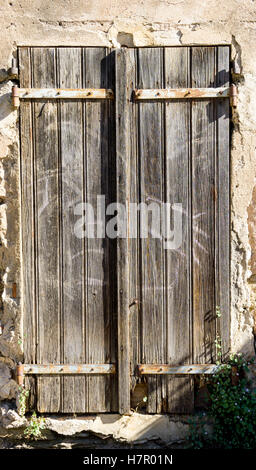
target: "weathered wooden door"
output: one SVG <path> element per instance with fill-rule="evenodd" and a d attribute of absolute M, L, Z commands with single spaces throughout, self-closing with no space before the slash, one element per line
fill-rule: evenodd
<path fill-rule="evenodd" d="M 131 130 L 130 151 L 130 201 L 139 201 L 149 205 L 155 201 L 182 205 L 182 244 L 172 249 L 165 249 L 165 239 L 151 234 L 146 238 L 130 239 L 130 298 L 138 300 L 131 309 L 130 326 L 131 361 L 133 365 L 142 364 L 140 370 L 148 385 L 148 412 L 172 412 L 179 413 L 191 411 L 194 405 L 194 382 L 190 375 L 165 375 L 161 364 L 176 365 L 214 363 L 216 359 L 216 338 L 221 336 L 223 357 L 228 353 L 229 345 L 229 100 L 191 99 L 158 100 L 157 89 L 211 88 L 229 86 L 229 46 L 219 47 L 176 47 L 131 49 L 127 51 L 128 86 L 137 89 L 152 89 L 151 99 L 137 99 L 129 104 L 129 126 Z M 220 307 L 221 317 L 216 316 L 216 307 Z M 139 380 L 134 376 L 133 385 Z M 147 364 L 161 366 L 155 368 Z"/>
<path fill-rule="evenodd" d="M 115 198 L 115 184 L 112 184 L 115 169 L 114 104 L 108 100 L 87 102 L 67 100 L 58 101 L 41 99 L 21 102 L 20 116 L 21 122 L 22 226 L 23 231 L 24 333 L 24 344 L 25 362 L 32 364 L 107 364 L 116 362 L 116 275 L 114 243 L 106 238 L 80 238 L 75 236 L 74 228 L 78 218 L 75 208 L 85 201 L 89 201 L 97 212 L 97 195 L 106 195 L 106 204 Z M 20 87 L 77 89 L 86 88 L 113 88 L 114 72 L 112 54 L 105 48 L 19 48 Z M 34 386 L 34 393 L 30 395 L 37 400 L 38 410 L 42 412 L 89 412 L 112 411 L 117 409 L 116 379 L 114 375 L 40 376 L 30 379 L 30 388 Z"/>
<path fill-rule="evenodd" d="M 147 384 L 148 412 L 189 412 L 193 407 L 193 381 L 189 372 L 184 376 L 164 375 L 169 366 L 214 363 L 216 359 L 216 337 L 221 335 L 223 356 L 229 350 L 229 103 L 227 99 L 215 100 L 210 98 L 194 99 L 159 100 L 157 94 L 162 89 L 229 87 L 229 46 L 209 47 L 125 48 L 114 52 L 106 48 L 19 48 L 20 87 L 42 89 L 111 89 L 114 93 L 114 100 L 40 98 L 21 101 L 20 115 L 21 139 L 22 234 L 23 278 L 24 358 L 26 364 L 41 366 L 59 364 L 58 373 L 45 375 L 41 367 L 26 379 L 31 392 L 31 406 L 42 412 L 88 412 L 129 411 L 131 390 L 141 381 Z M 125 204 L 130 215 L 131 203 L 179 204 L 182 212 L 182 242 L 177 248 L 166 249 L 164 236 L 157 237 L 150 232 L 146 238 L 130 238 L 128 222 L 125 237 L 113 239 L 107 237 L 81 238 L 75 236 L 74 229 L 82 202 L 88 201 L 97 213 L 98 195 L 105 195 L 106 205 L 115 201 Z M 145 100 L 136 99 L 136 89 L 156 90 L 155 97 Z M 78 374 L 65 373 L 65 365 L 91 365 Z M 138 212 L 136 232 L 140 234 L 141 217 Z M 216 317 L 216 306 L 220 306 L 221 316 Z"/>

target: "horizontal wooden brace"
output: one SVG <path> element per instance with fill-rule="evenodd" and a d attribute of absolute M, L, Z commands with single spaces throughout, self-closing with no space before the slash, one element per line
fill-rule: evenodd
<path fill-rule="evenodd" d="M 20 99 L 28 100 L 35 99 L 67 99 L 78 100 L 91 99 L 95 100 L 114 99 L 114 95 L 113 90 L 109 89 L 96 89 L 92 88 L 76 89 L 70 89 L 48 88 L 20 88 L 16 86 L 13 86 L 12 91 L 12 101 L 14 107 L 18 107 Z"/>
<path fill-rule="evenodd" d="M 116 370 L 114 364 L 48 364 L 44 365 L 28 364 L 23 364 L 23 370 L 25 375 L 29 374 L 30 375 L 36 374 L 39 375 L 47 374 L 48 375 L 54 374 L 58 375 L 79 374 L 115 374 Z"/>
<path fill-rule="evenodd" d="M 233 95 L 234 92 L 233 87 L 220 87 L 216 88 L 180 88 L 174 89 L 170 88 L 162 89 L 134 89 L 134 96 L 135 100 L 161 100 L 180 99 L 184 99 L 221 98 L 227 98 Z"/>
<path fill-rule="evenodd" d="M 215 364 L 196 364 L 177 366 L 172 366 L 165 364 L 139 364 L 138 367 L 138 372 L 142 375 L 188 375 L 192 374 L 196 375 L 201 374 L 213 374 L 217 372 L 219 368 L 219 366 Z"/>

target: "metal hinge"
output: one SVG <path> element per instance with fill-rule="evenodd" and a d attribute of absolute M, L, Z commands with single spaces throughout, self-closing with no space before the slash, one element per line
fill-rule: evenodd
<path fill-rule="evenodd" d="M 205 88 L 176 88 L 154 89 L 135 89 L 133 95 L 135 101 L 140 101 L 159 100 L 163 101 L 168 100 L 181 100 L 185 99 L 187 100 L 210 99 L 221 99 L 230 98 L 230 104 L 233 108 L 237 106 L 237 99 L 238 91 L 237 86 L 233 84 L 229 87 Z"/>
<path fill-rule="evenodd" d="M 35 99 L 58 100 L 63 99 L 82 100 L 86 99 L 87 100 L 114 100 L 114 94 L 113 90 L 101 88 L 101 89 L 92 88 L 76 89 L 45 88 L 19 88 L 16 84 L 12 88 L 12 103 L 15 108 L 18 108 L 20 104 L 20 99 L 28 100 Z"/>
<path fill-rule="evenodd" d="M 91 375 L 107 375 L 116 373 L 116 369 L 115 364 L 108 364 L 110 363 L 102 364 L 23 364 L 19 363 L 16 368 L 16 380 L 19 386 L 24 384 L 24 375 Z"/>
<path fill-rule="evenodd" d="M 232 84 L 230 88 L 230 106 L 233 107 L 237 107 L 238 95 L 238 87 L 234 84 Z"/>

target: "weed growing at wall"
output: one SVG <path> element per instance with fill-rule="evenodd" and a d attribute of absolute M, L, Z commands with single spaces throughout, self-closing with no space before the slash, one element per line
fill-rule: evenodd
<path fill-rule="evenodd" d="M 42 433 L 41 432 L 43 428 L 44 430 L 45 425 L 45 421 L 43 417 L 37 417 L 36 413 L 34 411 L 28 423 L 28 424 L 24 431 L 24 435 L 29 439 L 38 439 L 42 437 Z"/>
<path fill-rule="evenodd" d="M 206 416 L 200 415 L 198 420 L 192 419 L 190 423 L 189 445 L 194 448 L 211 447 L 229 449 L 236 448 L 251 449 L 256 448 L 256 391 L 249 389 L 249 383 L 246 374 L 249 365 L 251 361 L 246 361 L 242 355 L 231 355 L 227 364 L 221 365 L 218 372 L 210 378 L 205 379 L 209 392 L 211 403 L 207 415 L 213 419 L 213 434 L 209 439 L 205 430 L 206 421 Z"/>
<path fill-rule="evenodd" d="M 45 421 L 43 417 L 37 417 L 36 412 L 33 412 L 32 416 L 28 419 L 28 423 L 24 431 L 24 434 L 26 438 L 31 439 L 38 439 L 42 437 L 41 431 L 44 429 L 44 425 Z M 18 412 L 21 417 L 24 417 L 26 412 L 27 405 L 27 401 L 29 394 L 29 390 L 27 390 L 21 386 L 19 388 L 19 397 L 18 399 L 19 403 Z"/>
<path fill-rule="evenodd" d="M 29 395 L 29 391 L 20 386 L 19 389 L 18 402 L 19 400 L 19 407 L 18 412 L 21 417 L 24 417 L 26 412 L 27 399 Z"/>

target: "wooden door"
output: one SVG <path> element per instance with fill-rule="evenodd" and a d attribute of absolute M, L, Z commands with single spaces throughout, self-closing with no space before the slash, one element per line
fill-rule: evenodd
<path fill-rule="evenodd" d="M 115 199 L 115 169 L 114 103 L 107 101 L 99 102 L 35 100 L 30 102 L 21 102 L 20 114 L 21 124 L 21 161 L 22 211 L 24 346 L 25 363 L 34 364 L 107 364 L 116 362 L 116 289 L 115 242 L 105 238 L 77 238 L 74 233 L 74 227 L 77 220 L 76 208 L 86 200 L 97 211 L 97 195 L 105 195 L 107 203 Z M 106 48 L 34 48 L 20 47 L 19 52 L 20 86 L 36 88 L 114 88 L 114 69 L 113 54 Z M 116 376 L 75 376 L 40 376 L 31 379 L 28 385 L 33 407 L 37 401 L 37 409 L 42 412 L 95 412 L 116 411 L 117 405 Z"/>
<path fill-rule="evenodd" d="M 154 238 L 151 233 L 147 238 L 130 240 L 130 299 L 137 299 L 130 310 L 130 341 L 132 369 L 134 373 L 132 387 L 142 380 L 136 373 L 136 364 L 167 364 L 174 365 L 216 363 L 216 338 L 221 337 L 223 359 L 229 351 L 229 111 L 229 101 L 204 99 L 196 100 L 154 100 L 134 101 L 129 103 L 130 137 L 130 201 L 148 204 L 155 201 L 159 203 L 182 204 L 182 244 L 174 249 L 164 249 L 164 238 Z M 211 88 L 229 85 L 229 46 L 211 47 L 177 47 L 129 49 L 126 54 L 130 73 L 127 83 L 134 89 L 191 88 Z M 190 375 L 181 376 L 156 374 L 152 373 L 142 377 L 147 384 L 148 412 L 167 412 L 182 413 L 192 411 L 194 404 L 194 382 Z M 216 315 L 216 306 L 220 309 L 221 317 Z"/>
<path fill-rule="evenodd" d="M 229 87 L 229 46 L 197 47 L 129 48 L 112 51 L 106 48 L 19 48 L 20 86 L 24 88 L 109 88 L 114 90 L 116 100 L 39 100 L 21 101 L 20 114 L 21 138 L 21 176 L 24 344 L 24 359 L 26 364 L 99 364 L 116 366 L 116 374 L 33 375 L 25 380 L 30 391 L 30 405 L 42 412 L 127 412 L 130 408 L 130 395 L 138 383 L 146 383 L 147 412 L 186 413 L 194 407 L 194 384 L 189 372 L 184 376 L 172 376 L 152 372 L 153 365 L 213 364 L 216 360 L 216 337 L 221 336 L 223 358 L 229 349 L 229 105 L 228 99 L 134 100 L 135 89 L 189 88 Z M 77 238 L 74 233 L 80 202 L 87 201 L 97 213 L 97 195 L 105 195 L 106 203 L 117 202 L 126 205 L 130 217 L 131 203 L 179 204 L 182 212 L 182 242 L 178 247 L 166 250 L 164 237 L 156 237 L 149 232 L 147 238 L 131 238 L 127 224 L 125 238 Z M 151 373 L 138 374 L 138 365 L 147 366 Z M 141 217 L 138 213 L 136 233 L 140 233 Z M 221 312 L 220 317 L 215 314 L 218 306 Z"/>

